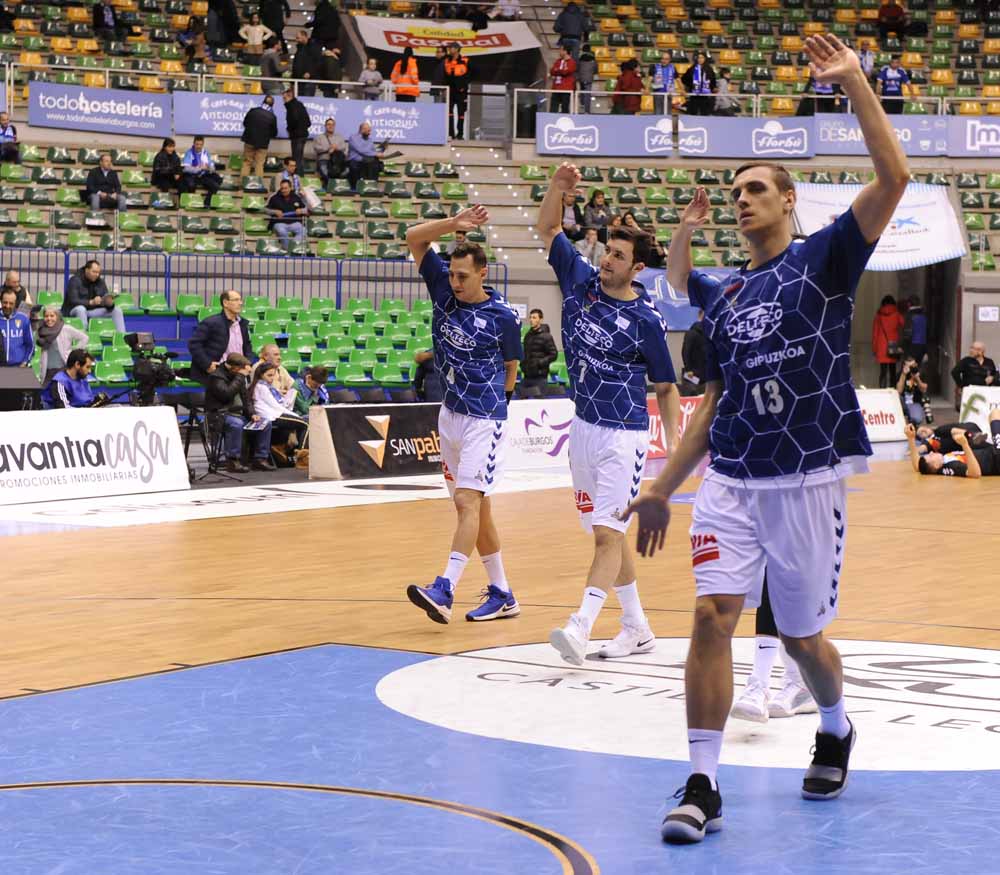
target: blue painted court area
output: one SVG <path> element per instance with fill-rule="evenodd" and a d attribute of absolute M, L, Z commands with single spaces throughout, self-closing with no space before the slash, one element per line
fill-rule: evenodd
<path fill-rule="evenodd" d="M 315 873 L 354 875 L 512 873 L 539 875 L 601 871 L 607 875 L 686 872 L 711 873 L 951 873 L 995 873 L 1000 852 L 1000 772 L 855 772 L 845 797 L 833 803 L 807 803 L 798 797 L 802 770 L 723 767 L 724 830 L 698 846 L 675 848 L 661 844 L 657 830 L 669 795 L 687 776 L 684 763 L 580 752 L 479 737 L 413 720 L 383 706 L 373 692 L 380 678 L 426 655 L 330 645 L 0 703 L 0 757 L 6 786 L 0 789 L 0 871 L 8 875 L 57 871 L 61 875 Z"/>

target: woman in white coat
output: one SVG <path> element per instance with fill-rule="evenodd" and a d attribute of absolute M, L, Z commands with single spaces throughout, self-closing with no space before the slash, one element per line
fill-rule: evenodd
<path fill-rule="evenodd" d="M 36 345 L 40 351 L 40 371 L 43 387 L 48 385 L 53 376 L 66 365 L 66 359 L 73 348 L 86 348 L 89 341 L 88 334 L 65 323 L 59 307 L 51 305 L 43 308 L 42 319 L 38 326 L 35 339 Z"/>
<path fill-rule="evenodd" d="M 294 464 L 294 450 L 305 446 L 308 424 L 303 418 L 292 412 L 297 391 L 293 388 L 284 393 L 280 392 L 276 385 L 279 373 L 275 365 L 268 363 L 261 363 L 257 368 L 250 387 L 255 412 L 264 419 L 271 422 L 272 453 L 285 465 Z"/>

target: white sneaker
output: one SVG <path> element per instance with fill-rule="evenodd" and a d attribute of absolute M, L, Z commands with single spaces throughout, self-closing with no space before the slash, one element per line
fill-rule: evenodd
<path fill-rule="evenodd" d="M 768 704 L 770 696 L 767 687 L 760 683 L 755 677 L 751 676 L 748 680 L 745 689 L 733 706 L 731 713 L 733 718 L 760 723 L 767 723 L 769 715 Z"/>
<path fill-rule="evenodd" d="M 550 642 L 566 662 L 580 666 L 584 664 L 587 645 L 589 641 L 589 632 L 583 619 L 573 613 L 565 627 L 553 631 L 550 635 Z"/>
<path fill-rule="evenodd" d="M 656 639 L 647 621 L 643 621 L 640 625 L 632 625 L 623 621 L 621 630 L 613 640 L 602 645 L 598 652 L 598 656 L 602 658 L 620 658 L 635 654 L 650 652 L 656 647 Z"/>
<path fill-rule="evenodd" d="M 810 692 L 802 683 L 796 680 L 786 680 L 781 690 L 769 703 L 768 708 L 769 716 L 773 718 L 791 717 L 797 714 L 816 713 L 818 709 L 817 705 Z"/>

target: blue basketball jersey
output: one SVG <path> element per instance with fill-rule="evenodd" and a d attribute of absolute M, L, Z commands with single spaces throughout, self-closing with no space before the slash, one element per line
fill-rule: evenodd
<path fill-rule="evenodd" d="M 641 284 L 632 284 L 639 297 L 631 301 L 618 301 L 601 291 L 598 271 L 577 251 L 564 234 L 560 233 L 553 240 L 548 260 L 556 273 L 563 295 L 562 334 L 576 415 L 586 422 L 609 428 L 632 430 L 648 429 L 646 374 L 652 382 L 677 382 L 667 345 L 665 323 Z"/>
<path fill-rule="evenodd" d="M 433 304 L 432 328 L 435 365 L 444 388 L 444 405 L 453 412 L 477 418 L 505 420 L 507 416 L 504 362 L 523 359 L 519 316 L 494 289 L 486 288 L 490 296 L 488 300 L 477 304 L 463 304 L 456 299 L 450 285 L 448 265 L 433 250 L 429 250 L 421 261 L 420 272 L 428 288 Z"/>
<path fill-rule="evenodd" d="M 793 242 L 784 252 L 752 271 L 739 269 L 720 280 L 693 270 L 687 284 L 691 304 L 705 310 L 704 327 L 709 342 L 706 379 L 723 381 L 724 389 L 710 433 L 711 469 L 720 474 L 744 480 L 825 471 L 836 477 L 834 466 L 846 459 L 867 457 L 872 452 L 851 378 L 849 349 L 855 292 L 862 272 L 876 245 L 867 243 L 850 208 L 831 224 L 802 241 Z"/>

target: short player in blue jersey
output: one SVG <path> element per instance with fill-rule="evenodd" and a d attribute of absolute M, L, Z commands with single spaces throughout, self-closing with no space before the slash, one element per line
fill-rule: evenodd
<path fill-rule="evenodd" d="M 816 82 L 840 85 L 853 106 L 877 173 L 842 216 L 802 242 L 792 242 L 791 218 L 796 198 L 792 177 L 779 165 L 751 164 L 738 168 L 730 191 L 750 256 L 748 264 L 719 282 L 692 269 L 689 244 L 696 229 L 708 219 L 709 201 L 704 189 L 697 192 L 674 235 L 668 258 L 668 281 L 705 311 L 705 331 L 710 342 L 706 394 L 687 427 L 680 447 L 650 491 L 628 509 L 639 514 L 639 550 L 646 556 L 662 545 L 669 518 L 669 498 L 709 450 L 712 462 L 696 498 L 691 529 L 692 554 L 697 590 L 694 624 L 685 675 L 691 773 L 680 804 L 664 818 L 660 833 L 666 841 L 697 841 L 721 827 L 721 798 L 716 780 L 723 731 L 733 694 L 731 639 L 743 606 L 758 604 L 766 564 L 769 595 L 779 635 L 798 666 L 821 711 L 814 756 L 803 781 L 802 794 L 807 799 L 836 799 L 847 783 L 849 756 L 857 734 L 845 713 L 841 659 L 822 631 L 836 615 L 846 526 L 845 477 L 866 471 L 870 447 L 849 372 L 850 330 L 856 287 L 866 263 L 905 190 L 910 175 L 904 153 L 853 52 L 834 36 L 819 36 L 805 43 Z"/>
<path fill-rule="evenodd" d="M 597 269 L 584 259 L 562 232 L 563 196 L 575 193 L 581 177 L 575 165 L 563 164 L 555 173 L 539 210 L 538 230 L 549 249 L 549 262 L 557 276 L 563 297 L 561 332 L 576 412 L 570 428 L 569 455 L 576 502 L 585 530 L 594 534 L 595 551 L 580 609 L 564 628 L 554 630 L 549 640 L 567 662 L 582 666 L 592 627 L 612 585 L 623 611 L 621 632 L 598 651 L 601 657 L 621 657 L 652 650 L 656 641 L 643 612 L 636 587 L 634 561 L 624 536 L 628 525 L 620 519 L 622 511 L 638 493 L 649 445 L 646 377 L 653 383 L 666 434 L 672 447 L 677 443 L 680 398 L 667 345 L 665 322 L 636 277 L 648 260 L 651 238 L 626 226 L 609 232 L 606 253 Z"/>
<path fill-rule="evenodd" d="M 520 610 L 507 582 L 489 496 L 502 478 L 507 437 L 507 405 L 515 384 L 518 364 L 523 355 L 518 315 L 495 290 L 483 284 L 487 273 L 487 254 L 477 243 L 459 243 L 446 264 L 431 247 L 432 242 L 455 231 L 471 231 L 489 220 L 488 212 L 477 205 L 452 217 L 413 226 L 407 232 L 406 241 L 432 299 L 435 366 L 445 392 L 439 417 L 442 469 L 459 518 L 445 569 L 429 587 L 409 585 L 406 596 L 435 622 L 449 623 L 454 592 L 474 548 L 479 552 L 490 582 L 480 606 L 466 614 L 467 620 L 482 621 L 517 616 Z"/>

